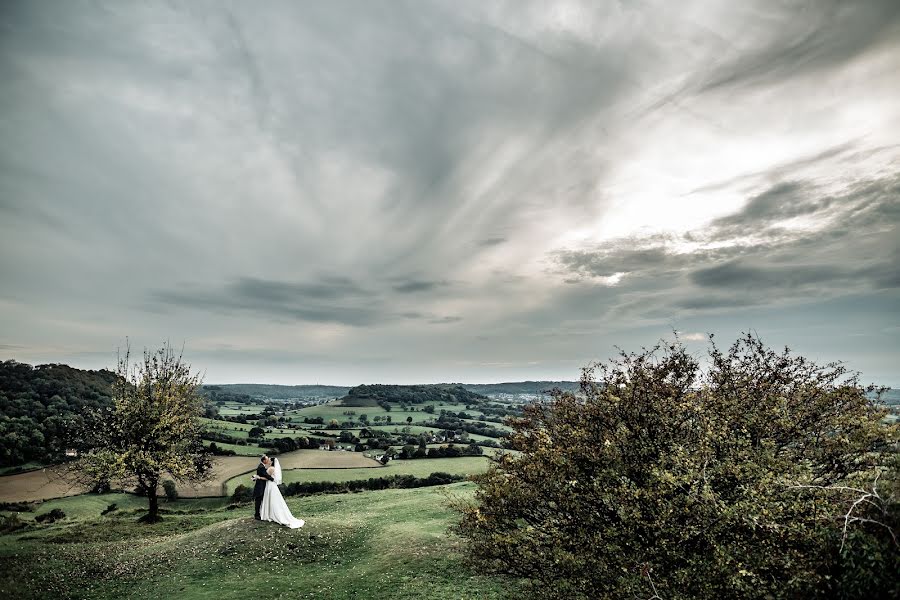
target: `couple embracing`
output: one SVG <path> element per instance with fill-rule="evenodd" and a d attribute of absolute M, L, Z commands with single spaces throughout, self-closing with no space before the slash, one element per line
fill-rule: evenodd
<path fill-rule="evenodd" d="M 293 528 L 298 528 L 304 526 L 304 520 L 293 517 L 278 487 L 282 480 L 282 472 L 278 459 L 270 459 L 267 455 L 263 455 L 260 460 L 256 472 L 251 478 L 255 483 L 254 490 L 255 512 L 255 519 L 272 521 Z"/>

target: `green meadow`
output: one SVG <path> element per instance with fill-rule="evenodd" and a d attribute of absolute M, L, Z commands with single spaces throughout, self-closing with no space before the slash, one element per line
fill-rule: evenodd
<path fill-rule="evenodd" d="M 484 472 L 488 467 L 490 460 L 486 457 L 460 457 L 456 458 L 445 458 L 402 460 L 396 459 L 381 467 L 367 468 L 323 469 L 297 469 L 283 471 L 283 480 L 285 484 L 297 482 L 318 482 L 322 481 L 341 482 L 399 475 L 411 475 L 421 478 L 427 477 L 434 472 L 443 472 L 455 475 L 469 475 Z M 239 484 L 248 485 L 246 473 L 226 481 L 226 492 L 230 496 Z"/>

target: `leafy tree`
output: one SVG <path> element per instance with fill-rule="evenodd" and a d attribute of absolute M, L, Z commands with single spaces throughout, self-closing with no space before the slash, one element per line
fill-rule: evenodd
<path fill-rule="evenodd" d="M 94 413 L 83 437 L 82 454 L 71 472 L 90 482 L 114 481 L 136 486 L 137 490 L 148 498 L 148 513 L 140 520 L 151 523 L 160 520 L 158 508 L 158 489 L 164 474 L 176 481 L 202 481 L 208 476 L 212 463 L 202 443 L 203 425 L 199 418 L 202 413 L 203 400 L 197 393 L 200 382 L 199 374 L 191 374 L 190 366 L 167 345 L 154 352 L 145 350 L 142 362 L 131 366 L 128 352 L 119 360 L 116 379 L 112 391 L 113 407 Z"/>
<path fill-rule="evenodd" d="M 83 414 L 88 411 L 111 405 L 110 389 L 116 375 L 108 370 L 86 371 L 59 364 L 48 364 L 35 366 L 8 360 L 0 362 L 0 466 L 12 466 L 31 461 L 47 462 L 61 460 L 83 423 Z"/>
<path fill-rule="evenodd" d="M 455 530 L 468 540 L 469 558 L 477 567 L 520 576 L 533 586 L 533 596 L 552 598 L 726 598 L 888 597 L 900 591 L 893 576 L 900 568 L 896 540 L 898 496 L 895 471 L 885 474 L 885 462 L 896 449 L 897 427 L 887 425 L 865 389 L 838 364 L 819 366 L 788 351 L 774 352 L 748 334 L 724 352 L 713 345 L 706 370 L 678 342 L 622 356 L 608 364 L 585 368 L 578 393 L 555 390 L 548 401 L 526 407 L 523 418 L 512 420 L 512 444 L 521 454 L 504 454 L 486 473 L 474 477 L 478 487 L 474 501 L 457 503 L 462 517 Z M 863 596 L 854 596 L 842 582 L 849 579 L 857 536 L 876 540 L 866 558 L 881 575 Z M 855 501 L 877 475 L 883 473 L 879 496 L 867 495 L 868 504 Z"/>

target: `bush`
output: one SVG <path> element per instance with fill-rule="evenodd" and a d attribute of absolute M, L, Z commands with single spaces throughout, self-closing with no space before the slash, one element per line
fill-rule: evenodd
<path fill-rule="evenodd" d="M 232 496 L 232 502 L 236 503 L 240 503 L 249 502 L 253 500 L 253 490 L 245 485 L 240 483 L 235 489 Z"/>
<path fill-rule="evenodd" d="M 610 365 L 585 368 L 579 394 L 554 390 L 550 401 L 526 407 L 523 418 L 512 420 L 512 444 L 521 455 L 504 454 L 486 473 L 472 478 L 479 484 L 474 502 L 458 504 L 463 516 L 455 530 L 468 540 L 469 559 L 480 568 L 523 577 L 537 598 L 611 598 L 659 596 L 668 599 L 840 597 L 841 544 L 843 517 L 854 501 L 835 487 L 869 482 L 895 446 L 897 427 L 888 427 L 862 387 L 838 365 L 818 366 L 787 351 L 776 353 L 748 335 L 723 352 L 713 344 L 705 376 L 696 360 L 678 343 L 622 356 Z M 895 574 L 897 547 L 881 527 L 863 522 L 854 525 L 855 536 L 879 536 L 880 551 L 894 557 L 884 561 L 867 550 L 860 551 Z M 876 516 L 884 522 L 896 516 L 897 497 L 884 495 Z"/>
<path fill-rule="evenodd" d="M 31 503 L 25 502 L 2 502 L 0 505 L 0 511 L 23 512 L 33 512 L 34 509 Z"/>
<path fill-rule="evenodd" d="M 284 496 L 313 494 L 320 493 L 341 493 L 356 492 L 365 490 L 406 489 L 442 485 L 462 481 L 464 477 L 441 472 L 436 472 L 424 478 L 420 478 L 407 474 L 341 482 L 297 482 L 285 485 L 283 491 Z"/>
<path fill-rule="evenodd" d="M 168 501 L 176 501 L 178 498 L 178 493 L 176 485 L 174 481 L 170 480 L 164 480 L 162 484 L 164 491 L 166 497 Z"/>
<path fill-rule="evenodd" d="M 110 503 L 101 513 L 101 515 L 105 515 L 118 510 L 118 507 L 116 503 Z"/>
<path fill-rule="evenodd" d="M 65 512 L 58 508 L 55 508 L 48 512 L 41 515 L 36 516 L 35 519 L 36 522 L 40 522 L 53 523 L 66 517 Z"/>
<path fill-rule="evenodd" d="M 5 534 L 10 533 L 24 529 L 27 527 L 27 523 L 21 520 L 17 513 L 10 515 L 0 515 L 0 534 Z"/>

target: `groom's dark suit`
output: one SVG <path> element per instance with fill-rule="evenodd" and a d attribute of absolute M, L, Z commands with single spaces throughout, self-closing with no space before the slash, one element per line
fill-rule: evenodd
<path fill-rule="evenodd" d="M 261 462 L 257 466 L 256 474 L 258 478 L 256 481 L 254 489 L 255 515 L 255 519 L 260 519 L 260 509 L 264 494 L 267 481 L 275 481 L 267 472 L 267 467 Z"/>

